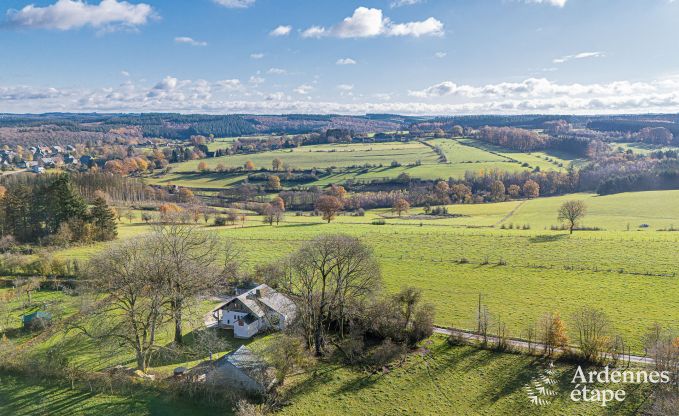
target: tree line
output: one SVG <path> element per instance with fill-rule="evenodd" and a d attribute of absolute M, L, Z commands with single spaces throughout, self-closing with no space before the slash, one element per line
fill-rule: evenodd
<path fill-rule="evenodd" d="M 0 190 L 0 232 L 2 236 L 10 236 L 22 243 L 32 243 L 47 242 L 56 238 L 70 242 L 81 242 L 106 241 L 114 239 L 117 235 L 117 228 L 114 211 L 101 196 L 94 197 L 90 207 L 74 185 L 71 176 L 67 174 L 60 175 L 28 176 L 22 181 L 18 181 Z"/>

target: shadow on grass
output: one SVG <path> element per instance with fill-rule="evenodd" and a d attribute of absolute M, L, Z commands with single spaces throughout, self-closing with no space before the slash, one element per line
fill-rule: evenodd
<path fill-rule="evenodd" d="M 532 243 L 547 243 L 560 241 L 568 237 L 567 236 L 566 234 L 557 234 L 555 235 L 540 235 L 533 237 L 529 238 L 529 242 Z"/>
<path fill-rule="evenodd" d="M 55 383 L 43 382 L 0 374 L 2 381 L 0 385 L 0 414 L 17 416 L 48 415 L 54 416 L 87 415 L 127 416 L 144 415 L 166 415 L 170 416 L 190 414 L 198 416 L 216 414 L 232 414 L 228 409 L 212 409 L 202 405 L 185 400 L 180 400 L 167 397 L 154 390 L 146 388 L 140 388 L 133 395 L 123 396 L 101 394 L 78 389 L 71 389 Z"/>

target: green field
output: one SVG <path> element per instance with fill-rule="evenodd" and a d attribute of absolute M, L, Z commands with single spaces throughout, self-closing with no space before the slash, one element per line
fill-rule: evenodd
<path fill-rule="evenodd" d="M 91 415 L 122 416 L 141 416 L 164 415 L 171 416 L 190 415 L 194 416 L 213 415 L 216 411 L 225 415 L 231 414 L 223 409 L 218 410 L 207 408 L 178 399 L 173 400 L 166 398 L 161 394 L 142 390 L 138 393 L 124 396 L 120 396 L 76 390 L 56 385 L 52 386 L 35 383 L 6 375 L 0 375 L 0 415 L 23 416 L 48 415 L 52 416 Z"/>
<path fill-rule="evenodd" d="M 387 165 L 396 160 L 403 164 L 414 163 L 419 160 L 423 163 L 436 163 L 437 157 L 429 147 L 417 142 L 406 143 L 394 142 L 392 143 L 319 145 L 309 146 L 251 154 L 241 154 L 208 159 L 204 160 L 210 168 L 216 168 L 220 163 L 229 168 L 243 167 L 247 161 L 252 161 L 257 169 L 264 167 L 270 169 L 274 159 L 278 158 L 291 167 L 297 169 L 325 168 L 332 166 L 340 167 L 361 166 L 366 164 Z M 174 172 L 192 172 L 197 170 L 198 160 L 171 165 Z"/>
<path fill-rule="evenodd" d="M 661 191 L 600 196 L 585 194 L 478 205 L 450 205 L 448 211 L 457 217 L 429 219 L 417 208 L 400 218 L 387 209 L 368 211 L 365 216 L 341 216 L 328 225 L 320 217 L 288 215 L 280 226 L 263 225 L 261 217 L 251 215 L 244 226 L 203 227 L 204 232 L 216 233 L 221 239 L 233 241 L 242 252 L 243 269 L 279 259 L 320 234 L 343 233 L 358 237 L 373 249 L 382 269 L 385 289 L 392 294 L 408 284 L 422 289 L 424 301 L 435 305 L 437 325 L 473 329 L 479 293 L 495 324 L 499 319 L 507 324 L 510 336 L 521 337 L 528 326 L 547 312 L 560 312 L 572 337 L 571 314 L 584 305 L 605 310 L 613 324 L 613 333 L 622 336 L 635 353 L 643 353 L 641 338 L 655 321 L 669 328 L 679 320 L 679 232 L 661 231 L 679 225 L 679 191 Z M 560 397 L 551 407 L 534 410 L 526 403 L 523 387 L 531 378 L 537 364 L 530 357 L 496 353 L 469 348 L 448 348 L 439 339 L 427 347 L 431 354 L 411 354 L 405 365 L 385 374 L 369 374 L 325 364 L 291 379 L 292 404 L 282 410 L 288 414 L 361 414 L 368 406 L 381 414 L 416 414 L 445 413 L 449 409 L 461 409 L 464 414 L 631 414 L 640 397 L 632 396 L 618 409 L 575 405 Z M 115 415 L 123 409 L 134 415 L 161 414 L 169 403 L 147 394 L 134 398 L 85 394 L 54 387 L 43 387 L 13 379 L 0 388 L 0 410 L 29 415 L 38 412 L 43 402 L 27 403 L 20 398 L 43 395 L 72 404 L 63 407 L 73 414 L 87 414 L 99 407 Z M 93 372 L 119 363 L 133 365 L 131 354 L 106 349 L 73 332 L 64 335 L 58 331 L 25 350 L 38 356 L 55 347 L 69 351 L 73 364 Z M 59 301 L 62 320 L 74 314 L 81 298 L 42 290 L 33 294 L 33 305 L 24 309 L 17 300 L 11 310 L 14 343 L 25 343 L 32 336 L 19 330 L 21 314 Z M 589 212 L 583 224 L 603 231 L 578 231 L 572 236 L 566 232 L 549 230 L 556 223 L 556 211 L 562 202 L 572 199 L 585 200 Z M 179 364 L 194 365 L 206 357 L 184 357 L 154 362 L 152 372 L 167 376 Z M 85 260 L 103 248 L 103 244 L 61 250 L 57 256 Z M 131 225 L 125 220 L 119 227 L 120 239 L 133 238 L 152 229 L 137 219 Z M 203 301 L 195 312 L 195 329 L 213 303 Z M 169 343 L 173 336 L 169 326 L 158 333 L 161 343 Z M 250 344 L 254 348 L 267 343 L 271 337 L 263 337 Z M 385 219 L 386 225 L 372 225 L 373 219 Z M 229 348 L 222 353 L 241 344 L 229 338 Z M 567 367 L 559 367 L 563 375 L 573 371 Z M 186 328 L 190 344 L 193 328 Z M 529 224 L 530 229 L 515 229 Z"/>
<path fill-rule="evenodd" d="M 672 326 L 679 318 L 679 259 L 676 255 L 679 245 L 679 232 L 662 232 L 657 230 L 671 227 L 679 216 L 679 190 L 622 194 L 602 197 L 588 194 L 491 204 L 449 206 L 449 211 L 463 216 L 455 218 L 427 219 L 423 216 L 397 218 L 388 210 L 369 211 L 364 217 L 342 215 L 332 224 L 325 224 L 320 217 L 288 215 L 280 226 L 263 226 L 260 217 L 249 217 L 245 227 L 205 228 L 209 232 L 216 232 L 222 238 L 234 241 L 243 252 L 244 267 L 251 268 L 258 264 L 276 260 L 292 252 L 304 242 L 324 233 L 344 233 L 356 236 L 373 248 L 382 268 L 386 288 L 392 293 L 407 285 L 417 286 L 424 291 L 426 301 L 436 305 L 438 324 L 471 328 L 479 292 L 493 315 L 506 321 L 514 336 L 520 336 L 523 330 L 545 312 L 559 311 L 566 317 L 585 303 L 607 311 L 618 332 L 638 351 L 641 347 L 641 337 L 654 322 Z M 583 225 L 602 228 L 606 231 L 578 231 L 572 236 L 562 231 L 551 231 L 549 226 L 557 224 L 555 211 L 563 201 L 575 198 L 585 200 L 590 212 Z M 64 257 L 86 259 L 102 246 L 67 249 L 59 254 Z M 123 239 L 151 229 L 143 224 L 124 224 L 119 228 Z M 503 225 L 530 226 L 530 230 L 500 229 Z M 370 225 L 374 218 L 387 218 L 384 226 Z M 421 211 L 417 208 L 408 215 L 414 215 Z M 650 228 L 637 228 L 642 224 L 648 224 Z"/>
<path fill-rule="evenodd" d="M 366 373 L 334 364 L 320 363 L 308 371 L 288 378 L 285 389 L 291 402 L 280 411 L 284 415 L 362 415 L 366 414 L 397 415 L 463 414 L 468 415 L 553 415 L 576 414 L 585 416 L 604 415 L 633 415 L 646 398 L 648 391 L 638 386 L 598 386 L 604 388 L 624 388 L 627 393 L 626 401 L 605 407 L 595 404 L 575 403 L 569 399 L 570 382 L 576 366 L 557 364 L 551 378 L 557 382 L 552 388 L 556 394 L 543 406 L 532 405 L 526 391 L 533 378 L 542 374 L 547 365 L 545 361 L 529 356 L 497 353 L 470 347 L 448 347 L 442 337 L 436 336 L 424 342 L 422 348 L 408 356 L 402 366 L 396 363 L 388 373 Z M 181 398 L 169 399 L 152 390 L 140 388 L 136 393 L 124 396 L 92 393 L 54 385 L 43 385 L 3 374 L 0 378 L 0 415 L 25 416 L 47 414 L 56 416 L 101 414 L 126 416 L 167 415 L 186 415 L 231 414 L 230 409 L 212 409 Z"/>
<path fill-rule="evenodd" d="M 576 403 L 570 400 L 569 382 L 574 372 L 574 366 L 557 365 L 553 378 L 558 381 L 555 388 L 558 393 L 547 406 L 535 406 L 530 403 L 525 388 L 546 364 L 528 356 L 495 353 L 468 347 L 448 347 L 440 337 L 434 337 L 422 350 L 410 355 L 402 367 L 397 367 L 387 374 L 368 374 L 331 366 L 314 370 L 314 374 L 297 377 L 292 392 L 292 404 L 281 411 L 285 415 L 361 415 L 368 414 L 391 415 L 565 415 L 630 415 L 635 413 L 647 394 L 637 386 L 625 387 L 628 391 L 628 398 L 622 403 L 604 408 L 600 405 Z"/>
<path fill-rule="evenodd" d="M 369 180 L 394 178 L 403 173 L 425 180 L 460 178 L 467 172 L 477 172 L 495 170 L 514 172 L 538 168 L 542 170 L 563 170 L 572 161 L 565 155 L 555 155 L 538 152 L 530 153 L 514 152 L 471 139 L 432 139 L 425 142 L 403 142 L 317 145 L 245 155 L 241 154 L 186 162 L 171 165 L 171 173 L 157 177 L 148 178 L 149 183 L 163 185 L 171 184 L 207 190 L 212 189 L 222 189 L 243 181 L 247 176 L 246 172 L 238 174 L 209 172 L 196 173 L 199 162 L 205 162 L 212 171 L 219 165 L 229 168 L 242 168 L 247 161 L 252 161 L 257 169 L 271 169 L 272 161 L 277 158 L 293 169 L 314 169 L 325 170 L 332 167 L 334 172 L 307 186 L 323 186 L 334 183 L 342 183 L 348 180 Z M 234 139 L 218 139 L 209 145 L 221 149 Z M 431 147 L 440 147 L 448 161 L 442 162 Z M 401 166 L 391 166 L 394 161 Z"/>

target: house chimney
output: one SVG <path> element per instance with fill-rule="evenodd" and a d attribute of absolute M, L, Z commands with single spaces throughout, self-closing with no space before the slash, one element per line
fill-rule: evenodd
<path fill-rule="evenodd" d="M 260 289 L 256 289 L 256 290 L 255 294 L 257 298 L 260 298 L 261 296 L 261 291 Z"/>

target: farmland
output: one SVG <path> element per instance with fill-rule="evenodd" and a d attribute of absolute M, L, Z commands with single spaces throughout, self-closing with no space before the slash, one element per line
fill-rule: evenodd
<path fill-rule="evenodd" d="M 424 342 L 422 348 L 407 358 L 405 362 L 388 373 L 370 374 L 331 364 L 318 363 L 313 372 L 305 372 L 291 378 L 285 386 L 292 403 L 281 410 L 283 415 L 361 415 L 368 407 L 373 414 L 411 414 L 415 415 L 446 414 L 454 411 L 470 415 L 501 414 L 554 415 L 572 412 L 588 416 L 615 414 L 632 414 L 643 402 L 648 394 L 647 389 L 636 386 L 628 391 L 626 401 L 603 407 L 597 404 L 575 403 L 569 399 L 569 385 L 576 366 L 557 364 L 553 378 L 557 383 L 553 389 L 557 392 L 548 406 L 528 407 L 526 388 L 534 377 L 547 367 L 547 362 L 536 358 L 513 354 L 504 354 L 467 347 L 448 347 L 441 336 Z M 60 385 L 43 385 L 10 376 L 3 376 L 0 386 L 0 413 L 20 416 L 42 414 L 48 407 L 50 415 L 93 414 L 144 416 L 157 414 L 170 415 L 208 415 L 218 410 L 177 399 L 166 398 L 149 389 L 141 388 L 125 397 L 70 389 Z M 230 414 L 229 409 L 221 409 L 219 414 Z"/>
<path fill-rule="evenodd" d="M 215 171 L 218 166 L 228 169 L 242 168 L 248 161 L 254 162 L 255 170 L 271 169 L 272 161 L 279 158 L 289 168 L 305 170 L 315 169 L 323 171 L 332 168 L 321 179 L 308 185 L 324 186 L 333 183 L 342 183 L 348 180 L 368 181 L 377 179 L 394 178 L 404 173 L 413 178 L 432 180 L 464 177 L 465 173 L 495 170 L 514 172 L 539 168 L 544 171 L 565 169 L 570 160 L 567 155 L 556 156 L 538 152 L 529 154 L 509 151 L 471 139 L 432 139 L 428 141 L 316 145 L 250 154 L 240 154 L 207 159 L 203 160 L 210 172 L 197 172 L 198 160 L 172 164 L 170 173 L 149 178 L 150 183 L 162 185 L 170 184 L 206 190 L 227 188 L 245 180 L 248 172 L 225 173 Z M 218 139 L 210 145 L 212 149 L 228 147 L 229 139 Z M 447 160 L 442 160 L 434 151 L 436 147 L 440 148 Z"/>
<path fill-rule="evenodd" d="M 480 205 L 451 205 L 448 210 L 462 217 L 427 220 L 422 216 L 398 218 L 388 210 L 369 211 L 365 217 L 343 216 L 327 225 L 318 217 L 288 215 L 280 226 L 263 226 L 260 217 L 250 216 L 244 227 L 207 227 L 205 232 L 216 232 L 222 239 L 234 241 L 242 251 L 245 269 L 276 260 L 293 251 L 304 242 L 324 233 L 344 233 L 359 237 L 374 250 L 382 267 L 383 277 L 388 291 L 395 292 L 407 284 L 422 288 L 426 301 L 436 305 L 436 321 L 439 325 L 472 328 L 475 308 L 480 292 L 493 315 L 503 318 L 515 336 L 520 336 L 525 327 L 547 311 L 558 311 L 567 317 L 584 303 L 601 308 L 611 316 L 616 332 L 626 337 L 637 351 L 641 348 L 640 339 L 650 325 L 656 322 L 668 325 L 679 319 L 679 289 L 677 285 L 679 233 L 658 230 L 670 228 L 678 217 L 679 191 L 664 191 L 624 194 L 601 197 L 587 194 Z M 590 209 L 584 222 L 585 226 L 598 227 L 603 231 L 580 231 L 571 236 L 562 231 L 551 231 L 549 226 L 557 224 L 556 211 L 562 201 L 582 198 Z M 148 231 L 148 226 L 135 223 L 120 225 L 121 238 L 127 238 Z M 59 254 L 64 257 L 85 259 L 102 246 L 69 249 Z M 384 226 L 372 225 L 372 219 L 386 218 Z M 529 230 L 520 230 L 516 227 L 530 226 Z M 637 228 L 644 223 L 650 228 Z"/>

